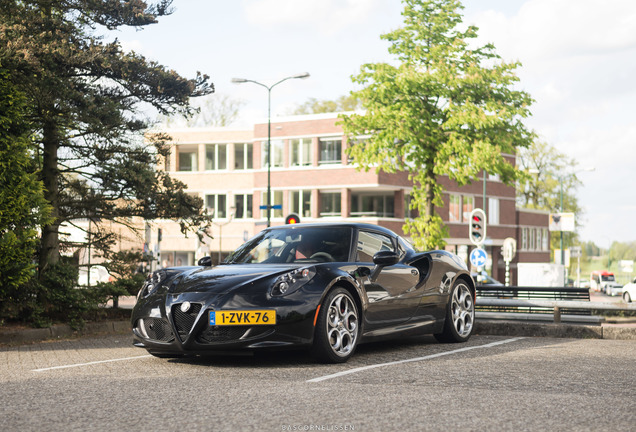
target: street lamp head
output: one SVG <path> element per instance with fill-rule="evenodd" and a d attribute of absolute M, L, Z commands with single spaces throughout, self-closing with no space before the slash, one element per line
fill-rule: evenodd
<path fill-rule="evenodd" d="M 303 72 L 305 73 L 298 74 L 291 77 L 291 78 L 298 79 L 305 79 L 309 77 L 311 75 L 307 72 Z"/>
<path fill-rule="evenodd" d="M 233 83 L 243 83 L 248 82 L 248 80 L 243 78 L 232 78 L 231 81 Z"/>

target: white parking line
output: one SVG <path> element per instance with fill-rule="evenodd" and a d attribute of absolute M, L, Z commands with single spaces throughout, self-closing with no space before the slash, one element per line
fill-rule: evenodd
<path fill-rule="evenodd" d="M 130 357 L 124 358 L 114 359 L 108 360 L 96 361 L 85 363 L 66 365 L 37 369 L 32 370 L 32 372 L 40 372 L 58 369 L 62 369 L 69 368 L 87 366 L 97 364 L 113 362 L 138 359 L 144 358 L 153 357 L 152 355 L 143 355 L 141 356 Z"/>
<path fill-rule="evenodd" d="M 466 347 L 451 351 L 443 352 L 426 356 L 390 362 L 366 366 L 340 372 L 333 374 L 315 378 L 305 381 L 312 383 L 319 382 L 327 380 L 376 368 L 426 360 L 476 349 L 488 348 L 525 339 L 522 337 L 518 337 L 516 338 L 508 339 L 483 345 Z"/>

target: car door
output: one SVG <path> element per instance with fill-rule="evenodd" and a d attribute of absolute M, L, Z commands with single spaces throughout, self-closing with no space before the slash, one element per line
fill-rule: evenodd
<path fill-rule="evenodd" d="M 416 286 L 419 280 L 419 273 L 416 268 L 400 262 L 394 265 L 383 267 L 376 277 L 368 276 L 363 278 L 363 285 L 368 298 L 368 306 L 365 316 L 367 330 L 394 325 L 407 321 L 415 314 L 419 301 L 416 291 Z M 383 233 L 366 230 L 359 230 L 357 240 L 357 252 L 356 260 L 362 268 L 367 266 L 370 270 L 374 270 L 373 256 L 380 251 L 391 251 L 399 253 L 395 239 Z"/>

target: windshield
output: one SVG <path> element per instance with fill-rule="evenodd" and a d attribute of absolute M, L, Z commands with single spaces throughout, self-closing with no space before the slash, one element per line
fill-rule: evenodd
<path fill-rule="evenodd" d="M 241 246 L 227 257 L 225 263 L 307 263 L 330 262 L 348 262 L 351 246 L 352 229 L 345 227 L 295 227 L 297 228 L 265 230 Z"/>
<path fill-rule="evenodd" d="M 603 275 L 602 277 L 602 281 L 607 281 L 611 282 L 615 281 L 615 279 L 614 275 Z"/>

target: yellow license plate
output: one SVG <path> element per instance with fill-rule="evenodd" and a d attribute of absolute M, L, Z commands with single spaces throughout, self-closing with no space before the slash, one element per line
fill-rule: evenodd
<path fill-rule="evenodd" d="M 276 312 L 273 310 L 225 310 L 221 311 L 209 311 L 209 325 L 214 326 L 243 325 L 272 325 L 276 324 Z"/>

